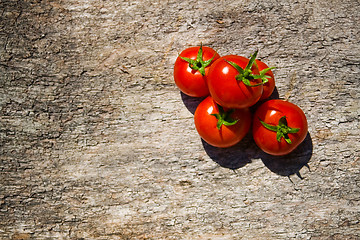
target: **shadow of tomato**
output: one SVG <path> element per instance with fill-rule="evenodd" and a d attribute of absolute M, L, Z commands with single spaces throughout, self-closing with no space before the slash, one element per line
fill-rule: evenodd
<path fill-rule="evenodd" d="M 308 163 L 312 157 L 313 147 L 312 141 L 309 131 L 307 135 L 301 144 L 292 152 L 287 155 L 283 156 L 273 156 L 263 152 L 259 149 L 261 152 L 259 156 L 262 161 L 267 168 L 271 171 L 279 175 L 288 177 L 291 175 L 296 174 L 299 178 L 303 179 L 299 171 L 305 166 L 310 169 Z"/>
<path fill-rule="evenodd" d="M 209 144 L 202 140 L 203 147 L 207 154 L 211 159 L 222 167 L 227 168 L 234 170 L 243 167 L 248 164 L 252 162 L 252 157 L 255 153 L 254 150 L 256 146 L 250 146 L 254 144 L 251 140 L 249 134 L 243 138 L 239 143 L 231 147 L 225 148 L 221 148 L 215 147 Z"/>
<path fill-rule="evenodd" d="M 181 97 L 181 98 L 186 108 L 193 114 L 194 114 L 197 107 L 207 96 L 205 97 L 192 97 L 185 94 L 181 92 L 180 91 Z"/>

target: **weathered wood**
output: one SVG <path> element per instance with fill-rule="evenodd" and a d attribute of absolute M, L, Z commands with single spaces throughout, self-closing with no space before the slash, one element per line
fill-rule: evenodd
<path fill-rule="evenodd" d="M 289 1 L 247 1 L 243 0 L 201 1 L 84 1 L 38 1 L 25 0 L 21 1 L 1 1 L 0 64 L 1 146 L 0 239 L 356 239 L 360 239 L 359 100 L 359 29 L 360 1 Z M 193 124 L 193 112 L 200 100 L 181 95 L 173 82 L 172 67 L 178 53 L 187 47 L 200 44 L 212 46 L 221 55 L 232 54 L 249 55 L 259 48 L 259 57 L 278 69 L 274 69 L 278 96 L 301 106 L 309 119 L 309 135 L 299 149 L 287 157 L 277 158 L 270 157 L 259 150 L 249 135 L 237 146 L 226 150 L 216 149 L 200 141 Z"/>

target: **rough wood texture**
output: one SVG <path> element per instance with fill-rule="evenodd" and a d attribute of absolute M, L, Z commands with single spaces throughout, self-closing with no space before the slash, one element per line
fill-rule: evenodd
<path fill-rule="evenodd" d="M 360 4 L 358 0 L 338 1 L 334 0 L 302 1 L 253 0 L 191 1 L 60 0 L 1 0 L 0 64 L 1 146 L 0 239 L 313 239 L 360 239 L 360 233 L 359 88 L 360 24 Z M 294 153 L 287 157 L 276 159 L 260 152 L 249 135 L 236 147 L 221 151 L 202 143 L 193 125 L 193 112 L 198 100 L 181 95 L 173 82 L 172 67 L 178 53 L 187 47 L 202 43 L 216 49 L 221 55 L 236 54 L 248 56 L 259 48 L 259 58 L 276 67 L 277 95 L 301 106 L 309 119 L 309 134 L 303 145 Z"/>

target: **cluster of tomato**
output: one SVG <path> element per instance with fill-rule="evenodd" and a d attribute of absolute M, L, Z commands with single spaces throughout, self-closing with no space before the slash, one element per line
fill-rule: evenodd
<path fill-rule="evenodd" d="M 263 62 L 257 59 L 257 51 L 249 58 L 236 55 L 228 55 L 221 57 L 214 49 L 204 46 L 191 47 L 182 51 L 176 60 L 174 68 L 174 79 L 177 86 L 184 94 L 194 97 L 207 97 L 197 106 L 194 116 L 195 127 L 201 138 L 209 144 L 216 147 L 224 148 L 232 146 L 241 141 L 252 127 L 252 135 L 256 144 L 265 152 L 272 155 L 286 155 L 292 151 L 305 139 L 308 130 L 306 117 L 302 110 L 294 104 L 284 100 L 276 99 L 268 100 L 275 87 L 274 75 L 270 68 Z M 255 105 L 260 105 L 256 109 L 253 115 L 249 108 Z"/>

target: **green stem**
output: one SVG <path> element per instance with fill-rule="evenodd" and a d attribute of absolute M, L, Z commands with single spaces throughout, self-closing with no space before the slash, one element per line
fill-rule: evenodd
<path fill-rule="evenodd" d="M 218 121 L 217 123 L 217 127 L 220 131 L 222 125 L 229 126 L 234 125 L 239 121 L 234 119 L 229 116 L 236 110 L 232 109 L 231 109 L 227 111 L 224 110 L 223 107 L 217 104 L 217 105 L 219 112 L 220 113 L 212 114 L 210 115 L 215 116 Z"/>
<path fill-rule="evenodd" d="M 251 69 L 254 64 L 256 65 L 256 62 L 255 62 L 258 51 L 255 51 L 255 52 L 251 57 L 245 69 L 242 69 L 240 66 L 233 62 L 226 60 L 225 60 L 237 70 L 239 74 L 235 77 L 236 80 L 241 81 L 246 85 L 251 87 L 255 87 L 264 84 L 269 81 L 267 79 L 271 77 L 266 75 L 265 74 L 272 69 L 274 69 L 274 67 L 270 68 L 267 68 L 261 71 L 260 71 L 259 75 L 257 75 L 253 74 Z M 260 83 L 251 85 L 251 80 L 255 80 L 253 79 L 260 79 L 263 81 Z"/>
<path fill-rule="evenodd" d="M 214 56 L 212 58 L 206 61 L 203 61 L 203 54 L 202 43 L 201 45 L 198 52 L 196 60 L 190 59 L 191 58 L 181 57 L 180 55 L 180 58 L 189 63 L 189 66 L 191 69 L 199 71 L 202 75 L 203 76 L 205 76 L 205 69 L 213 60 L 215 56 L 215 53 Z"/>
<path fill-rule="evenodd" d="M 301 129 L 297 128 L 293 128 L 289 127 L 286 118 L 286 116 L 284 116 L 280 118 L 279 121 L 278 125 L 271 125 L 264 122 L 260 119 L 259 119 L 262 125 L 269 130 L 272 131 L 276 132 L 276 138 L 279 143 L 283 137 L 288 144 L 292 144 L 292 142 L 288 135 L 290 133 L 296 133 Z"/>

